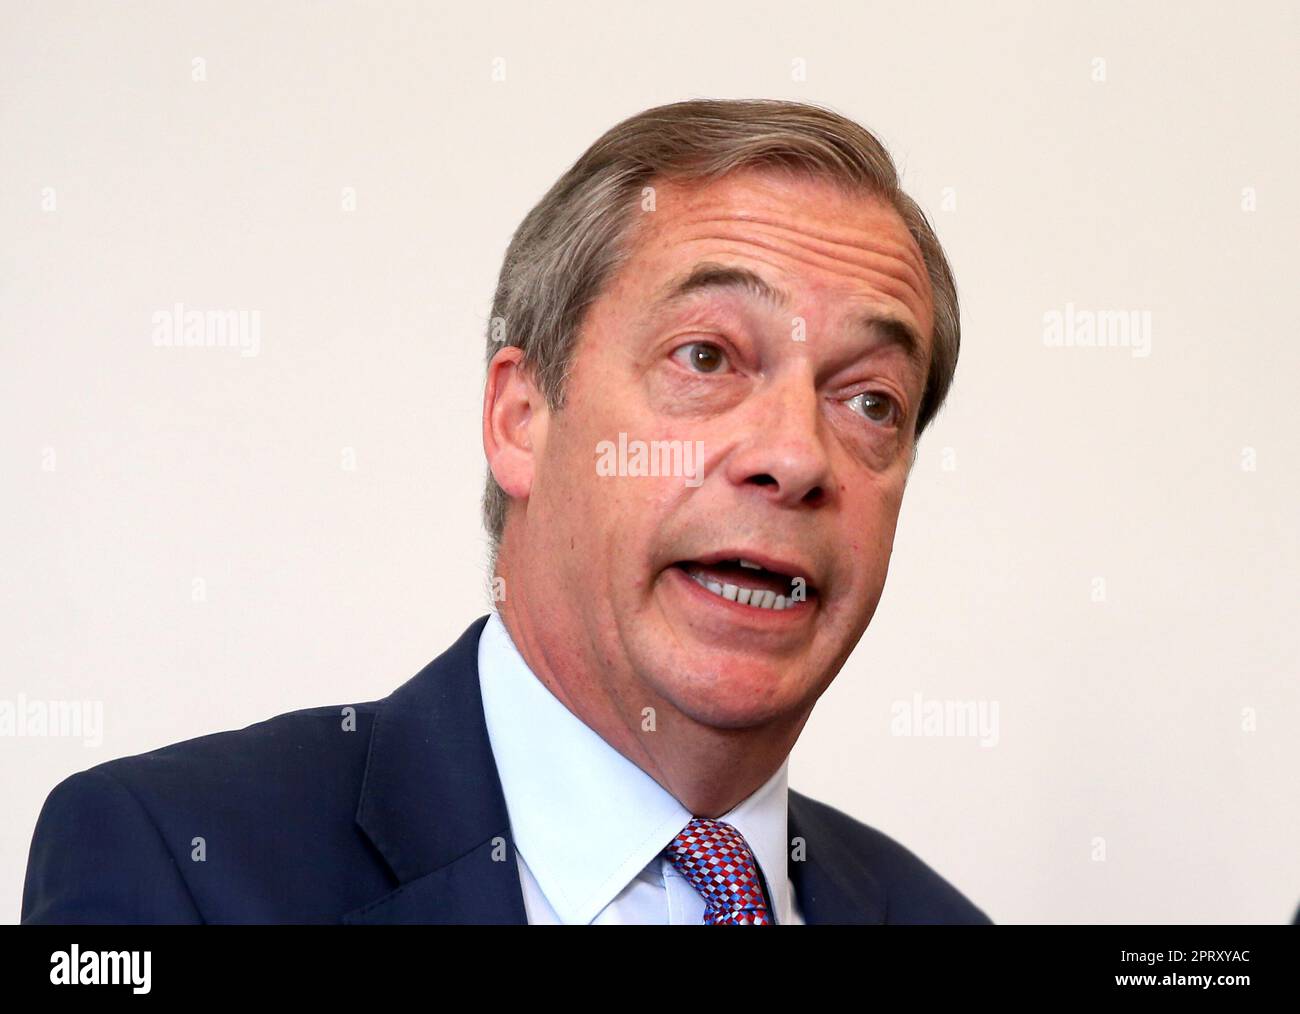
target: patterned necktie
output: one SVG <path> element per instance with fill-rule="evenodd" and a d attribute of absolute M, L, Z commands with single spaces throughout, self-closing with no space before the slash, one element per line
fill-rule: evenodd
<path fill-rule="evenodd" d="M 753 854 L 740 832 L 730 824 L 709 818 L 692 819 L 664 850 L 664 854 L 705 900 L 704 924 L 768 925 L 772 924 Z"/>

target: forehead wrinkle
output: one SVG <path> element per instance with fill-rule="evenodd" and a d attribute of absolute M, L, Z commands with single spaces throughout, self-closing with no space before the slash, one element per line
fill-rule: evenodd
<path fill-rule="evenodd" d="M 908 305 L 907 295 L 913 295 L 924 309 L 929 300 L 926 293 L 917 292 L 906 279 L 873 269 L 865 265 L 852 265 L 862 269 L 863 273 L 854 275 L 857 279 L 867 281 L 876 286 L 886 295 L 895 298 L 909 311 L 915 313 L 915 309 Z M 757 242 L 751 239 L 739 239 L 727 236 L 708 236 L 695 238 L 691 241 L 713 240 L 729 243 L 742 243 L 783 254 L 788 260 L 816 267 L 825 267 L 812 257 L 799 257 L 783 248 Z M 750 250 L 742 250 L 742 254 L 747 258 L 769 266 L 778 271 L 786 271 L 786 266 L 756 255 Z M 925 314 L 919 314 L 917 324 L 924 335 L 926 328 Z M 823 256 L 822 260 L 832 260 Z M 928 324 L 933 327 L 932 319 Z M 927 315 L 932 316 L 932 311 Z"/>
<path fill-rule="evenodd" d="M 894 241 L 869 231 L 852 233 L 852 239 L 836 239 L 818 234 L 815 230 L 791 227 L 783 220 L 767 219 L 759 215 L 730 215 L 722 216 L 703 214 L 696 218 L 684 216 L 681 225 L 687 227 L 698 225 L 724 226 L 741 224 L 762 226 L 774 233 L 790 234 L 792 244 L 813 248 L 819 245 L 844 249 L 845 255 L 826 253 L 828 257 L 839 257 L 851 261 L 854 256 L 863 254 L 895 258 L 912 271 L 911 283 L 918 293 L 929 286 L 929 273 L 918 247 L 903 223 L 897 223 L 907 241 Z"/>

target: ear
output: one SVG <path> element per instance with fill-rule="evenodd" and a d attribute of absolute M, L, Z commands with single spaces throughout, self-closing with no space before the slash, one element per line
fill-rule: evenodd
<path fill-rule="evenodd" d="M 510 498 L 527 499 L 531 491 L 536 455 L 544 444 L 548 413 L 545 401 L 523 364 L 523 352 L 518 346 L 503 346 L 489 363 L 483 406 L 483 444 L 489 467 L 496 481 Z"/>

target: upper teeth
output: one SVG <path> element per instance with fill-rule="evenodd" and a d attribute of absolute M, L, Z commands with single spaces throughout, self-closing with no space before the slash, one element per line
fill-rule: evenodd
<path fill-rule="evenodd" d="M 752 569 L 763 569 L 760 565 L 744 559 L 739 559 L 738 562 L 741 567 Z"/>
<path fill-rule="evenodd" d="M 784 610 L 787 606 L 787 598 L 783 595 L 779 595 L 768 589 L 752 589 L 732 584 L 706 580 L 688 571 L 689 576 L 699 584 L 715 594 L 732 601 L 764 609 Z"/>

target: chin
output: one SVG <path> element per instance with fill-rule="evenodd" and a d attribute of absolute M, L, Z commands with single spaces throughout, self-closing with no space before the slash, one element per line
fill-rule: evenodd
<path fill-rule="evenodd" d="M 765 673 L 750 664 L 737 664 L 722 672 L 697 669 L 695 678 L 682 676 L 681 671 L 660 674 L 659 691 L 682 713 L 701 724 L 720 729 L 744 729 L 767 724 L 797 711 L 803 698 L 791 693 L 789 669 Z"/>

